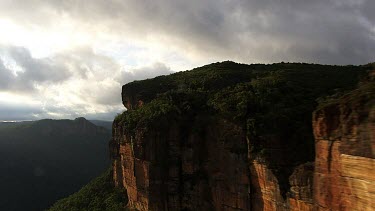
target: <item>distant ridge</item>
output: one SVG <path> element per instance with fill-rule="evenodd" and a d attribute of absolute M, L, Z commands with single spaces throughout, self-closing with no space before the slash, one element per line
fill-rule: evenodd
<path fill-rule="evenodd" d="M 44 119 L 36 121 L 14 122 L 0 123 L 0 210 L 25 211 L 23 210 L 34 211 L 45 210 L 58 199 L 71 194 L 79 189 L 86 184 L 92 179 L 105 171 L 109 167 L 108 142 L 110 138 L 110 130 L 96 125 L 82 117 L 72 120 L 65 119 L 61 120 Z"/>
<path fill-rule="evenodd" d="M 98 126 L 100 126 L 110 130 L 111 132 L 112 128 L 112 125 L 113 121 L 96 120 L 95 120 L 87 120 Z"/>

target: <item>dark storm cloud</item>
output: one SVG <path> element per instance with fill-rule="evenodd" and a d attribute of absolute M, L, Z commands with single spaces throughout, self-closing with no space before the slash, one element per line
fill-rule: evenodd
<path fill-rule="evenodd" d="M 285 0 L 276 5 L 274 1 L 264 1 L 254 4 L 255 2 L 241 4 L 240 11 L 255 14 L 260 17 L 259 22 L 249 20 L 254 17 L 248 14 L 247 19 L 249 32 L 253 28 L 256 37 L 266 36 L 270 41 L 275 40 L 283 47 L 273 52 L 271 47 L 267 50 L 261 51 L 264 58 L 271 56 L 276 59 L 294 60 L 312 62 L 340 64 L 347 64 L 352 63 L 361 64 L 369 62 L 374 60 L 375 39 L 375 19 L 371 19 L 366 16 L 364 11 L 367 8 L 375 9 L 375 1 L 345 0 L 328 1 L 324 0 L 310 1 Z M 258 24 L 263 20 L 264 24 Z M 267 43 L 262 47 L 268 47 Z"/>
<path fill-rule="evenodd" d="M 43 23 L 43 14 L 51 16 L 67 15 L 75 20 L 81 21 L 86 25 L 101 25 L 118 34 L 127 34 L 131 33 L 144 38 L 157 34 L 167 36 L 170 43 L 178 45 L 186 51 L 192 51 L 203 56 L 209 57 L 215 54 L 219 58 L 235 59 L 247 62 L 274 62 L 283 60 L 341 64 L 360 64 L 374 61 L 375 39 L 375 0 L 316 0 L 312 1 L 304 0 L 239 0 L 229 1 L 225 0 L 187 1 L 183 0 L 135 1 L 104 1 L 100 0 L 86 1 L 81 0 L 69 1 L 41 1 L 33 0 L 26 4 L 22 1 L 14 1 L 8 5 L 16 5 L 20 7 L 13 7 L 13 13 L 22 20 L 22 12 L 31 16 L 30 22 Z M 45 24 L 53 24 L 54 18 L 45 19 Z M 32 5 L 33 11 L 28 10 L 28 4 Z M 33 13 L 37 11 L 35 16 L 31 15 L 25 11 Z"/>

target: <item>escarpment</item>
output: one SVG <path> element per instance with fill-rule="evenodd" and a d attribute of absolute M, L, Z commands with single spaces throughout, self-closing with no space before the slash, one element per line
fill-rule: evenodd
<path fill-rule="evenodd" d="M 362 84 L 359 88 L 317 110 L 314 114 L 313 122 L 316 147 L 316 153 L 314 179 L 314 201 L 320 210 L 375 210 L 375 101 L 375 81 Z"/>
<path fill-rule="evenodd" d="M 368 73 L 370 66 L 335 66 L 300 64 L 246 65 L 230 62 L 224 62 L 208 65 L 188 71 L 127 84 L 123 86 L 122 99 L 127 111 L 116 117 L 113 126 L 113 137 L 110 144 L 113 170 L 113 178 L 116 185 L 126 189 L 129 201 L 128 206 L 140 210 L 305 210 L 324 209 L 329 210 L 342 209 L 361 210 L 375 205 L 370 200 L 374 191 L 373 185 L 374 113 L 374 102 L 367 96 L 374 93 L 372 80 L 365 82 L 357 89 L 357 85 Z M 324 99 L 334 94 L 338 95 L 332 100 Z M 318 101 L 323 101 L 318 108 Z M 356 196 L 362 199 L 355 201 Z"/>

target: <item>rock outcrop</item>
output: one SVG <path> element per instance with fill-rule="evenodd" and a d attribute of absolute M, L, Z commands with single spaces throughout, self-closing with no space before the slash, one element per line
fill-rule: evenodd
<path fill-rule="evenodd" d="M 248 130 L 249 124 L 245 125 L 232 120 L 224 115 L 212 115 L 208 112 L 186 113 L 168 113 L 162 109 L 165 114 L 148 124 L 142 120 L 133 129 L 124 123 L 124 118 L 116 118 L 113 124 L 113 137 L 110 144 L 113 167 L 113 178 L 117 186 L 126 188 L 129 200 L 128 207 L 140 210 L 308 210 L 374 210 L 375 186 L 374 158 L 375 142 L 375 120 L 374 83 L 370 81 L 365 83 L 358 89 L 332 102 L 322 106 L 313 113 L 313 131 L 315 139 L 315 159 L 294 160 L 294 155 L 302 157 L 310 145 L 286 140 L 295 137 L 287 132 L 283 132 L 259 136 L 257 140 Z M 123 102 L 129 112 L 139 109 L 150 102 L 159 94 L 171 89 L 171 85 L 165 87 L 160 83 L 155 83 L 158 87 L 157 92 L 153 92 L 150 84 L 155 82 L 147 80 L 145 90 L 138 81 L 134 86 L 124 85 L 122 94 Z M 301 152 L 293 152 L 288 148 L 297 149 L 287 144 L 301 144 Z M 195 105 L 181 103 L 185 107 L 190 107 Z M 310 133 L 304 137 L 312 136 L 311 131 L 305 130 Z M 311 122 L 311 111 L 307 116 Z M 134 117 L 128 116 L 126 121 Z M 145 115 L 148 110 L 140 114 Z M 257 147 L 261 144 L 262 148 Z"/>
<path fill-rule="evenodd" d="M 316 153 L 314 179 L 314 202 L 319 210 L 375 210 L 375 102 L 375 82 L 370 82 L 363 85 L 358 89 L 334 102 L 331 103 L 319 109 L 314 113 L 313 124 L 316 143 Z"/>
<path fill-rule="evenodd" d="M 251 191 L 251 210 L 306 210 L 308 211 L 313 210 L 312 191 L 313 173 L 313 164 L 309 163 L 303 164 L 297 167 L 289 179 L 289 183 L 291 187 L 286 198 L 283 197 L 280 188 L 280 183 L 277 179 L 272 170 L 265 164 L 255 160 L 256 161 L 251 162 L 250 169 Z"/>

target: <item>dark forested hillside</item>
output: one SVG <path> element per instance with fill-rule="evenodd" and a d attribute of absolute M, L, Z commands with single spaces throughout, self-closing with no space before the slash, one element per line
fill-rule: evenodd
<path fill-rule="evenodd" d="M 108 152 L 108 141 L 110 138 L 110 131 L 104 128 L 95 125 L 83 118 L 78 118 L 74 120 L 49 120 L 49 119 L 37 121 L 16 123 L 0 123 L 0 210 L 13 211 L 22 211 L 26 210 L 31 211 L 39 211 L 47 208 L 58 199 L 66 196 L 78 190 L 92 179 L 104 172 L 108 167 L 109 163 Z"/>
<path fill-rule="evenodd" d="M 127 199 L 125 191 L 119 188 L 114 186 L 112 179 L 112 172 L 109 170 L 102 175 L 94 179 L 77 192 L 67 197 L 56 202 L 48 211 L 123 211 L 128 210 L 124 207 L 127 203 Z"/>

